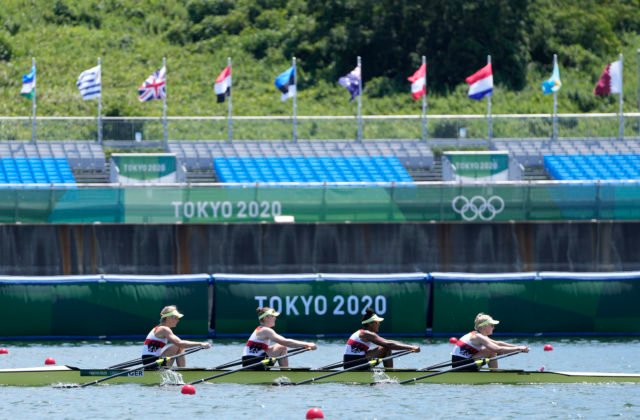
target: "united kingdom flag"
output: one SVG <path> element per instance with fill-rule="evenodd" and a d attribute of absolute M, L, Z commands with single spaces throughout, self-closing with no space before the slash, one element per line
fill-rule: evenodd
<path fill-rule="evenodd" d="M 158 99 L 164 99 L 166 96 L 166 68 L 162 66 L 162 68 L 150 75 L 138 89 L 139 97 L 139 101 L 143 102 Z"/>

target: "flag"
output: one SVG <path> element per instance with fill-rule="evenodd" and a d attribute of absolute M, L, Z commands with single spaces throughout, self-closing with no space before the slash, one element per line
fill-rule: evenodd
<path fill-rule="evenodd" d="M 347 89 L 351 95 L 351 102 L 356 96 L 360 95 L 361 87 L 361 70 L 360 66 L 356 66 L 352 71 L 343 77 L 340 77 L 338 83 Z"/>
<path fill-rule="evenodd" d="M 293 98 L 296 94 L 295 68 L 293 66 L 288 69 L 276 77 L 275 81 L 275 85 L 282 93 L 281 100 L 285 101 L 289 98 Z"/>
<path fill-rule="evenodd" d="M 551 77 L 545 81 L 541 83 L 543 93 L 545 95 L 553 93 L 559 91 L 562 85 L 560 78 L 559 69 L 557 63 L 558 62 L 554 62 L 554 66 Z"/>
<path fill-rule="evenodd" d="M 139 99 L 142 102 L 151 100 L 162 99 L 166 98 L 166 71 L 165 67 L 163 67 L 148 77 L 138 89 Z"/>
<path fill-rule="evenodd" d="M 225 100 L 225 97 L 230 96 L 231 84 L 232 80 L 231 75 L 231 67 L 227 65 L 220 74 L 215 81 L 214 90 L 217 96 L 217 102 L 222 104 Z"/>
<path fill-rule="evenodd" d="M 622 61 L 616 61 L 607 65 L 602 73 L 598 82 L 594 89 L 594 94 L 598 96 L 606 96 L 610 94 L 620 94 L 622 91 Z"/>
<path fill-rule="evenodd" d="M 479 100 L 488 95 L 492 95 L 493 86 L 492 65 L 489 63 L 472 75 L 466 78 L 465 80 L 469 85 L 469 90 L 468 95 L 470 99 Z"/>
<path fill-rule="evenodd" d="M 36 67 L 33 65 L 31 71 L 27 74 L 23 76 L 22 88 L 20 94 L 28 99 L 32 99 L 35 92 L 36 82 Z"/>
<path fill-rule="evenodd" d="M 413 99 L 416 100 L 420 99 L 422 96 L 426 95 L 426 64 L 422 64 L 416 72 L 407 80 L 411 82 L 411 91 Z"/>
<path fill-rule="evenodd" d="M 101 97 L 101 66 L 99 65 L 82 72 L 79 76 L 77 82 L 77 86 L 83 99 L 84 100 L 88 100 Z"/>

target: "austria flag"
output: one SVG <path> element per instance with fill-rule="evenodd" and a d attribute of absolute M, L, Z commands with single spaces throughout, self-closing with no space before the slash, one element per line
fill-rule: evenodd
<path fill-rule="evenodd" d="M 426 94 L 426 64 L 422 64 L 416 72 L 407 80 L 411 82 L 411 93 L 414 100 L 418 100 L 419 99 Z"/>
<path fill-rule="evenodd" d="M 214 90 L 217 96 L 217 102 L 222 104 L 225 100 L 225 97 L 230 95 L 230 91 L 232 82 L 231 75 L 231 67 L 227 65 L 220 74 L 215 81 Z"/>
<path fill-rule="evenodd" d="M 610 94 L 620 94 L 622 91 L 622 61 L 616 61 L 607 65 L 602 73 L 598 82 L 594 89 L 594 94 L 598 96 L 606 96 Z"/>
<path fill-rule="evenodd" d="M 479 100 L 488 95 L 492 95 L 493 86 L 492 65 L 490 63 L 472 75 L 466 78 L 465 80 L 469 85 L 469 90 L 468 95 L 470 99 Z"/>

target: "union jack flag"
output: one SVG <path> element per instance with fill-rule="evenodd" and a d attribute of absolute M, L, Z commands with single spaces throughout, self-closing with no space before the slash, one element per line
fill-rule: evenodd
<path fill-rule="evenodd" d="M 166 98 L 166 70 L 164 66 L 162 68 L 150 75 L 138 89 L 139 97 L 139 101 L 143 102 L 151 100 L 162 99 Z"/>

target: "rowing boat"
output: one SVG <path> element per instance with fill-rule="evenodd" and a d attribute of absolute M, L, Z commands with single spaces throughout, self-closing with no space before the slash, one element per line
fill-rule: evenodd
<path fill-rule="evenodd" d="M 488 369 L 478 372 L 448 372 L 414 382 L 417 383 L 462 384 L 530 384 L 553 383 L 591 383 L 640 382 L 640 374 L 584 372 L 561 372 Z M 45 366 L 30 368 L 0 369 L 0 385 L 11 386 L 44 386 L 62 384 L 82 384 L 115 374 L 123 370 L 101 369 L 83 369 L 67 366 Z M 240 371 L 209 381 L 213 383 L 259 384 L 273 384 L 293 382 L 299 382 L 324 375 L 336 371 L 305 368 L 274 368 L 267 371 Z M 111 379 L 108 383 L 130 383 L 152 385 L 171 384 L 178 385 L 199 380 L 226 371 L 200 368 L 175 368 L 156 371 L 134 371 L 122 376 Z M 317 382 L 322 383 L 336 382 L 345 383 L 398 382 L 427 375 L 430 371 L 420 371 L 412 369 L 382 369 L 374 371 L 353 371 L 339 374 Z"/>

